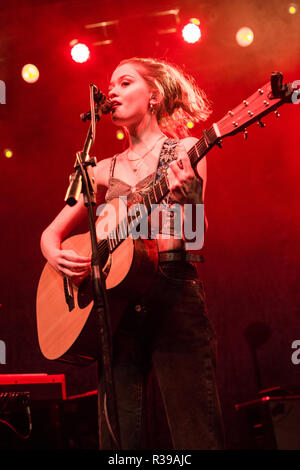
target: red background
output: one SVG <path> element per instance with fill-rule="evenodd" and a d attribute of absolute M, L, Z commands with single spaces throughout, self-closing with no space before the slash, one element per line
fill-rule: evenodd
<path fill-rule="evenodd" d="M 72 171 L 76 152 L 82 148 L 87 129 L 78 116 L 89 109 L 89 84 L 94 83 L 105 91 L 112 70 L 121 59 L 137 55 L 165 58 L 180 65 L 195 77 L 213 103 L 213 114 L 207 123 L 194 127 L 192 134 L 200 138 L 202 131 L 268 81 L 273 71 L 282 71 L 286 83 L 300 78 L 300 14 L 292 16 L 286 13 L 288 2 L 280 1 L 259 2 L 222 1 L 208 2 L 184 1 L 173 2 L 75 1 L 11 1 L 0 13 L 0 78 L 7 83 L 7 105 L 0 105 L 1 197 L 1 294 L 0 339 L 5 341 L 7 350 L 6 365 L 0 365 L 0 373 L 66 373 L 68 395 L 84 392 L 96 387 L 95 365 L 82 369 L 48 361 L 40 353 L 37 339 L 35 315 L 35 293 L 44 262 L 39 246 L 41 232 L 62 207 L 69 175 Z M 209 314 L 217 333 L 219 346 L 218 379 L 229 447 L 238 447 L 239 441 L 234 404 L 257 398 L 258 389 L 279 386 L 292 393 L 300 393 L 300 367 L 291 363 L 292 341 L 300 339 L 299 270 L 299 195 L 299 118 L 300 106 L 287 104 L 279 109 L 281 116 L 278 120 L 273 114 L 265 118 L 266 127 L 261 129 L 256 124 L 249 128 L 248 140 L 244 141 L 242 134 L 224 140 L 222 150 L 215 148 L 208 154 L 208 178 L 206 208 L 209 224 L 204 251 L 206 262 L 202 269 L 206 288 Z M 179 34 L 158 35 L 147 14 L 179 6 L 181 20 L 194 16 L 201 19 L 203 40 L 194 46 L 183 43 Z M 97 128 L 97 140 L 92 152 L 99 159 L 110 156 L 121 149 L 109 117 L 105 117 Z M 92 46 L 98 38 L 83 25 L 111 19 L 120 19 L 120 29 L 110 46 Z M 69 40 L 81 37 L 90 43 L 92 56 L 87 64 L 75 64 L 69 53 Z M 235 30 L 247 24 L 254 30 L 255 40 L 249 48 L 238 47 L 235 41 Z M 34 85 L 25 83 L 20 76 L 21 67 L 27 62 L 37 64 L 41 79 Z M 3 158 L 3 148 L 11 148 L 14 154 L 12 159 Z"/>

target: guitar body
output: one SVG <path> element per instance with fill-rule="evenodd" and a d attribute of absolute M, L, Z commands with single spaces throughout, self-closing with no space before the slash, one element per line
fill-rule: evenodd
<path fill-rule="evenodd" d="M 47 262 L 39 280 L 36 305 L 38 338 L 42 354 L 48 359 L 54 360 L 58 359 L 76 364 L 89 363 L 97 358 L 97 337 L 98 325 L 96 312 L 93 308 L 92 285 L 90 276 L 84 277 L 72 283 L 70 278 L 59 273 Z M 116 248 L 101 263 L 103 267 L 109 307 L 109 318 L 112 334 L 116 329 L 123 313 L 128 305 L 137 302 L 151 291 L 151 286 L 155 281 L 158 262 L 158 253 L 156 240 L 133 239 L 129 236 Z M 97 240 L 105 240 L 107 236 L 107 231 L 119 218 L 111 220 L 111 212 L 117 213 L 120 218 L 125 208 L 119 208 L 120 200 L 116 199 L 105 206 L 96 222 Z M 91 252 L 90 243 L 90 232 L 80 235 L 76 235 L 65 240 L 62 244 L 62 249 L 70 249 L 84 256 L 90 256 Z M 74 305 L 70 307 L 66 300 L 66 285 L 68 290 L 72 295 Z"/>

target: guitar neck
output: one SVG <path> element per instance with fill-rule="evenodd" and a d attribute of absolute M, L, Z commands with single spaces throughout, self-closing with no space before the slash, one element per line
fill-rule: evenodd
<path fill-rule="evenodd" d="M 221 145 L 222 139 L 228 136 L 232 136 L 240 132 L 244 132 L 247 138 L 246 128 L 257 121 L 262 128 L 265 125 L 259 120 L 273 110 L 278 118 L 279 114 L 276 111 L 278 107 L 285 103 L 291 102 L 295 103 L 299 102 L 300 97 L 300 93 L 297 87 L 298 81 L 284 85 L 282 85 L 282 75 L 278 72 L 274 72 L 271 77 L 271 81 L 266 84 L 232 110 L 228 111 L 225 116 L 208 130 L 203 130 L 203 135 L 188 152 L 191 164 L 195 171 L 196 165 L 209 151 L 215 144 Z M 143 196 L 136 193 L 136 201 L 138 208 L 135 213 L 124 218 L 114 230 L 109 235 L 105 242 L 108 246 L 109 250 L 112 251 L 130 234 L 134 231 L 142 220 L 151 213 L 154 207 L 164 199 L 170 190 L 167 174 L 163 174 L 160 178 L 147 193 Z"/>

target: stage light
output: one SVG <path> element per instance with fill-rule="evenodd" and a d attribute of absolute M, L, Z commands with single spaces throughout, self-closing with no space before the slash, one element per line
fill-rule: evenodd
<path fill-rule="evenodd" d="M 185 41 L 192 44 L 197 42 L 201 37 L 201 31 L 199 27 L 200 23 L 200 21 L 196 18 L 191 18 L 189 23 L 183 27 L 182 31 L 182 35 Z"/>
<path fill-rule="evenodd" d="M 21 73 L 23 79 L 28 83 L 35 83 L 39 78 L 39 71 L 37 67 L 35 65 L 31 64 L 27 64 L 23 66 Z"/>
<path fill-rule="evenodd" d="M 189 129 L 192 129 L 194 127 L 194 123 L 192 121 L 188 121 L 186 124 Z"/>
<path fill-rule="evenodd" d="M 293 15 L 294 14 L 297 12 L 297 5 L 295 4 L 290 4 L 289 7 L 288 12 L 289 10 L 289 13 Z"/>
<path fill-rule="evenodd" d="M 13 154 L 12 150 L 8 149 L 5 149 L 4 151 L 4 155 L 6 158 L 10 158 L 14 155 Z"/>
<path fill-rule="evenodd" d="M 79 42 L 78 39 L 74 39 L 69 42 L 69 46 L 72 47 L 78 43 Z"/>
<path fill-rule="evenodd" d="M 246 47 L 252 44 L 254 37 L 253 31 L 248 27 L 243 27 L 239 29 L 236 34 L 236 40 L 238 44 L 242 47 Z"/>
<path fill-rule="evenodd" d="M 124 132 L 122 130 L 118 130 L 116 133 L 116 138 L 119 140 L 123 140 L 125 136 Z"/>
<path fill-rule="evenodd" d="M 89 49 L 86 45 L 81 43 L 78 43 L 72 47 L 71 51 L 71 55 L 74 61 L 78 63 L 82 63 L 86 62 L 89 58 L 90 57 L 90 53 Z"/>

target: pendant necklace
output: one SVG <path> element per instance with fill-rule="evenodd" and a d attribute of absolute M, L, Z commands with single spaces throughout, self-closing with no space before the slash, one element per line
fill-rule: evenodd
<path fill-rule="evenodd" d="M 134 173 L 137 174 L 138 170 L 142 169 L 141 168 L 141 165 L 145 158 L 156 146 L 160 140 L 164 137 L 166 137 L 163 133 L 156 141 L 153 146 L 151 146 L 150 150 L 149 148 L 143 156 L 138 155 L 136 152 L 132 151 L 131 152 L 138 156 L 137 158 L 129 158 L 129 152 L 130 152 L 129 148 L 128 147 L 127 154 L 127 160 L 134 165 L 130 165 Z M 136 162 L 138 163 L 133 163 Z"/>

